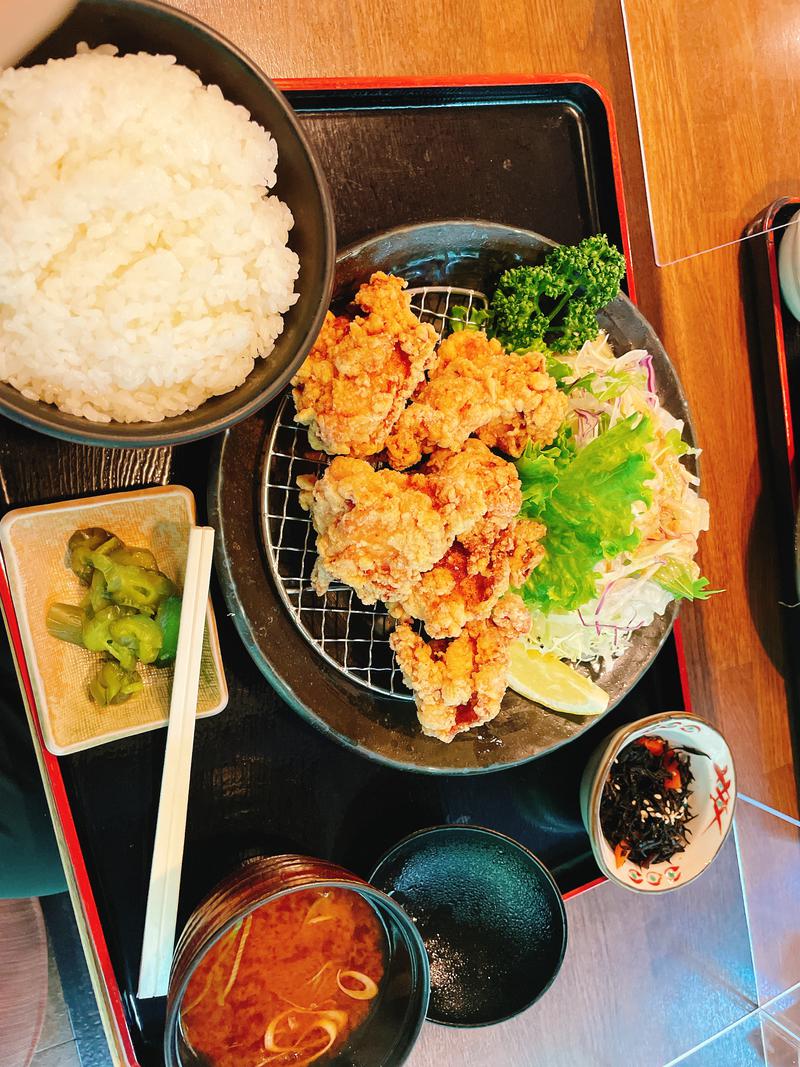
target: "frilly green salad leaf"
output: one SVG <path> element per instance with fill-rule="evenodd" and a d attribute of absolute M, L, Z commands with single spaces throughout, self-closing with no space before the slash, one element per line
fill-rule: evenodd
<path fill-rule="evenodd" d="M 655 476 L 646 449 L 653 439 L 651 418 L 634 414 L 620 421 L 576 453 L 570 434 L 562 433 L 553 445 L 545 449 L 529 445 L 516 465 L 521 480 L 523 497 L 522 514 L 543 522 L 548 530 L 544 540 L 545 556 L 521 590 L 527 605 L 545 612 L 574 610 L 596 596 L 597 578 L 594 569 L 598 563 L 635 548 L 641 536 L 634 523 L 633 504 L 639 500 L 648 506 L 653 498 L 644 484 Z"/>
<path fill-rule="evenodd" d="M 522 487 L 522 503 L 521 514 L 540 520 L 544 506 L 558 484 L 561 473 L 574 459 L 576 450 L 571 428 L 564 426 L 560 431 L 553 443 L 547 447 L 535 446 L 529 442 L 516 464 Z"/>
<path fill-rule="evenodd" d="M 450 325 L 453 332 L 459 332 L 463 330 L 481 330 L 485 328 L 489 318 L 489 312 L 484 308 L 474 306 L 469 309 L 462 305 L 457 305 L 452 308 L 450 319 Z"/>
<path fill-rule="evenodd" d="M 655 576 L 655 581 L 676 599 L 699 600 L 706 600 L 711 596 L 722 591 L 708 588 L 709 582 L 705 577 L 694 577 L 687 566 L 676 560 L 671 560 L 658 570 Z"/>
<path fill-rule="evenodd" d="M 698 454 L 698 450 L 694 448 L 682 439 L 680 432 L 677 428 L 671 428 L 665 436 L 665 442 L 669 450 L 679 457 L 686 455 L 694 455 Z"/>

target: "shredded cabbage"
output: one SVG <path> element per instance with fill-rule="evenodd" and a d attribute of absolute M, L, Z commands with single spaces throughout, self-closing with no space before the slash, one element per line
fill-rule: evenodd
<path fill-rule="evenodd" d="M 563 444 L 566 440 L 576 456 L 623 421 L 646 415 L 651 432 L 644 445 L 650 470 L 646 483 L 647 499 L 634 499 L 632 506 L 635 534 L 615 557 L 598 560 L 591 575 L 594 587 L 579 605 L 550 604 L 540 598 L 527 596 L 533 622 L 528 642 L 534 647 L 572 661 L 606 663 L 625 652 L 635 631 L 649 625 L 675 598 L 704 599 L 711 594 L 695 560 L 699 534 L 709 528 L 709 506 L 696 492 L 698 480 L 681 461 L 681 457 L 698 453 L 682 439 L 684 424 L 661 406 L 656 391 L 651 355 L 640 349 L 616 357 L 604 332 L 575 352 L 559 354 L 559 385 L 568 395 L 568 415 L 559 439 L 558 454 L 564 454 Z M 528 497 L 536 502 L 528 511 L 541 510 L 557 491 L 556 462 L 551 463 L 551 480 L 529 478 Z M 520 470 L 524 494 L 527 476 Z"/>

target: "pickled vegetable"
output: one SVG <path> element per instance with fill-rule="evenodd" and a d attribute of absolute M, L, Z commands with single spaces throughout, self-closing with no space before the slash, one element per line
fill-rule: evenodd
<path fill-rule="evenodd" d="M 161 629 L 153 619 L 130 608 L 119 605 L 111 605 L 90 618 L 86 618 L 82 629 L 83 645 L 90 651 L 103 652 L 116 659 L 125 670 L 133 670 L 137 662 L 150 663 L 156 659 L 161 649 L 162 639 Z"/>
<path fill-rule="evenodd" d="M 108 531 L 101 528 L 88 528 L 78 530 L 73 533 L 68 542 L 69 564 L 71 569 L 82 582 L 88 585 L 92 577 L 93 567 L 88 556 L 106 542 L 112 539 L 113 535 Z"/>
<path fill-rule="evenodd" d="M 102 706 L 122 703 L 143 689 L 143 683 L 138 673 L 134 670 L 126 671 L 115 661 L 108 661 L 103 663 L 96 677 L 90 682 L 89 691 L 96 702 Z"/>
<path fill-rule="evenodd" d="M 82 630 L 83 646 L 90 651 L 104 653 L 118 660 L 123 668 L 127 670 L 134 670 L 137 659 L 132 650 L 122 645 L 117 645 L 111 631 L 111 627 L 113 623 L 128 615 L 136 614 L 135 610 L 118 605 L 113 604 L 98 612 L 91 618 L 85 618 Z"/>
<path fill-rule="evenodd" d="M 167 666 L 174 662 L 177 649 L 182 601 L 180 597 L 172 596 L 163 601 L 159 606 L 155 620 L 160 628 L 162 636 L 162 642 L 161 649 L 155 661 L 156 666 Z"/>
<path fill-rule="evenodd" d="M 147 549 L 122 545 L 108 553 L 108 557 L 116 563 L 132 565 L 138 566 L 146 569 L 158 571 L 157 562 L 152 552 Z"/>
<path fill-rule="evenodd" d="M 136 565 L 115 562 L 111 557 L 103 554 L 102 551 L 89 554 L 92 564 L 104 577 L 110 599 L 116 604 L 131 607 L 154 614 L 162 600 L 175 594 L 176 588 L 169 578 L 159 571 L 149 569 Z"/>
<path fill-rule="evenodd" d="M 112 655 L 121 660 L 118 650 L 123 647 L 138 660 L 146 664 L 154 662 L 160 653 L 162 645 L 162 631 L 155 620 L 145 614 L 139 613 L 122 617 L 111 622 L 109 628 L 113 644 L 111 647 Z"/>
<path fill-rule="evenodd" d="M 92 574 L 89 590 L 84 600 L 84 604 L 87 614 L 93 615 L 112 603 L 105 581 L 103 574 L 98 570 L 94 570 Z"/>
<path fill-rule="evenodd" d="M 46 618 L 46 628 L 51 635 L 61 640 L 85 647 L 82 632 L 86 616 L 81 608 L 61 603 L 53 603 L 48 610 Z"/>
<path fill-rule="evenodd" d="M 101 706 L 121 703 L 142 690 L 143 681 L 135 669 L 138 663 L 168 666 L 175 661 L 180 621 L 181 601 L 174 583 L 160 571 L 154 554 L 147 548 L 126 545 L 110 531 L 96 526 L 74 531 L 68 542 L 68 566 L 88 589 L 79 605 L 55 603 L 48 608 L 46 623 L 50 635 L 101 655 L 105 659 L 88 688 L 92 697 Z"/>

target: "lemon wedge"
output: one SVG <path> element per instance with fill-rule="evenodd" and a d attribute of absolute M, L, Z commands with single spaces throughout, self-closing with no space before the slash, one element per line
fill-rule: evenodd
<path fill-rule="evenodd" d="M 548 708 L 567 714 L 586 716 L 601 715 L 609 704 L 609 695 L 589 679 L 551 653 L 545 654 L 527 647 L 522 641 L 516 641 L 511 647 L 511 660 L 508 678 L 508 685 L 519 694 Z"/>

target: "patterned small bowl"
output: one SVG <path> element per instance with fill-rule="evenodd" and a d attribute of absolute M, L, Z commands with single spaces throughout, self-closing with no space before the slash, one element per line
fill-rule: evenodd
<path fill-rule="evenodd" d="M 590 838 L 592 850 L 601 872 L 611 880 L 635 892 L 663 892 L 688 884 L 706 869 L 718 853 L 732 826 L 736 795 L 736 778 L 731 751 L 722 735 L 706 721 L 685 711 L 651 716 L 624 726 L 606 738 L 589 759 L 581 781 L 580 800 L 582 818 Z M 600 822 L 600 803 L 603 789 L 613 763 L 620 751 L 641 737 L 652 735 L 662 737 L 673 747 L 688 749 L 693 777 L 690 806 L 695 818 L 688 824 L 692 832 L 686 849 L 667 862 L 655 864 L 645 869 L 626 859 L 618 868 L 613 850 L 603 834 Z"/>

